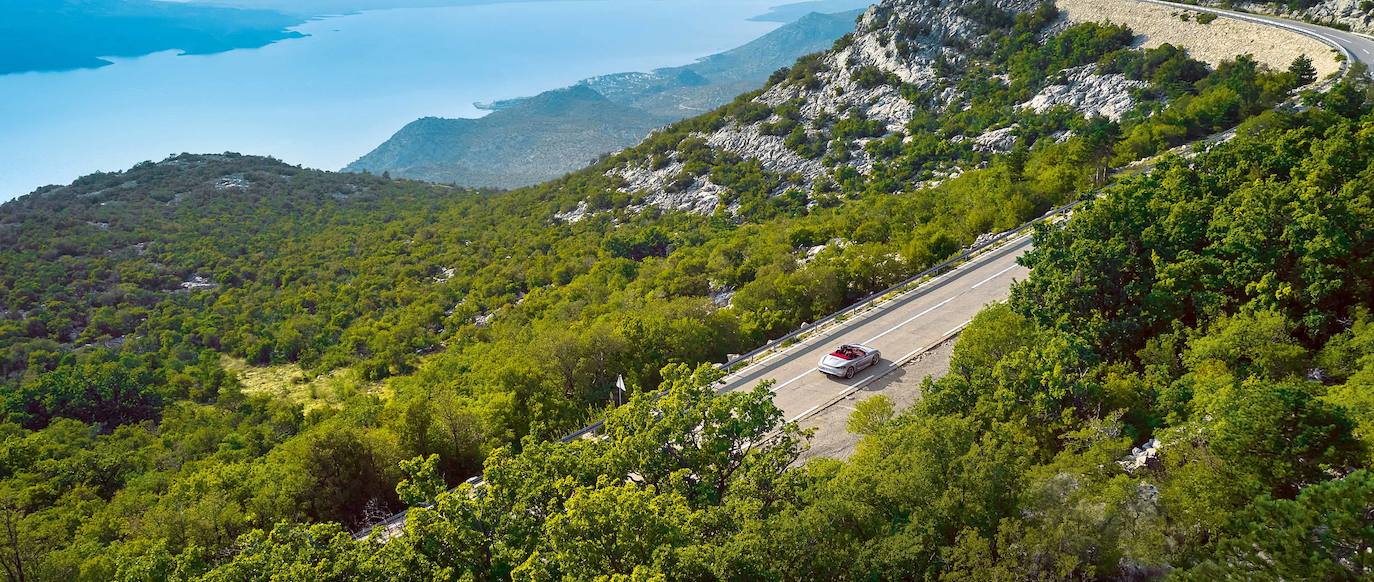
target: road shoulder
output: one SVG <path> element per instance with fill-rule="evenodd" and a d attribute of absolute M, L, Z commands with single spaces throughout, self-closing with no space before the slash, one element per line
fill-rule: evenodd
<path fill-rule="evenodd" d="M 1142 47 L 1149 48 L 1166 43 L 1186 49 L 1190 56 L 1214 66 L 1239 54 L 1250 54 L 1259 62 L 1277 70 L 1285 70 L 1297 56 L 1305 54 L 1311 58 L 1320 78 L 1339 70 L 1340 66 L 1331 47 L 1311 37 L 1274 26 L 1230 18 L 1219 18 L 1208 23 L 1197 22 L 1195 10 L 1127 0 L 1057 0 L 1055 5 L 1065 12 L 1069 21 L 1074 23 L 1107 21 L 1127 26 L 1144 39 Z M 1182 20 L 1186 13 L 1189 20 Z"/>
<path fill-rule="evenodd" d="M 878 395 L 884 395 L 891 399 L 898 411 L 908 408 L 920 397 L 922 383 L 927 376 L 938 378 L 948 373 L 953 346 L 957 339 L 957 335 L 947 339 L 913 358 L 904 365 L 891 370 L 853 393 L 808 417 L 801 422 L 802 428 L 814 428 L 816 432 L 811 442 L 811 448 L 802 454 L 796 464 L 801 464 L 813 458 L 830 458 L 844 460 L 852 454 L 861 436 L 849 432 L 846 427 L 847 420 L 857 402 Z"/>

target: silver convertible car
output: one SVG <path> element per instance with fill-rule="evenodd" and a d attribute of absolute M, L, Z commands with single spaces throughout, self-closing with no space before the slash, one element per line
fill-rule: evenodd
<path fill-rule="evenodd" d="M 817 369 L 826 374 L 848 378 L 852 378 L 857 371 L 876 364 L 880 361 L 881 357 L 880 351 L 876 348 L 855 344 L 845 344 L 822 357 Z"/>

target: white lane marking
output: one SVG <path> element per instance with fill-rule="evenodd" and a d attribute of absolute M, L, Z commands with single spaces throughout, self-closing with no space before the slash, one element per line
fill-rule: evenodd
<path fill-rule="evenodd" d="M 862 380 L 850 386 L 845 392 L 850 392 L 855 391 L 871 381 L 882 376 L 873 374 L 870 374 Z M 888 363 L 890 367 L 895 367 L 895 364 Z"/>
<path fill-rule="evenodd" d="M 818 370 L 813 368 L 804 373 L 785 382 L 779 384 L 775 384 L 771 389 L 772 392 L 776 393 L 782 388 L 803 378 Z"/>
<path fill-rule="evenodd" d="M 896 360 L 887 362 L 889 368 L 895 369 L 917 354 L 928 350 L 930 347 L 923 347 L 909 353 Z M 856 390 L 871 381 L 883 376 L 885 374 L 870 374 L 862 380 L 850 386 L 844 391 L 840 392 L 842 396 L 848 393 Z M 942 337 L 946 337 L 967 326 L 973 319 L 969 319 L 946 332 Z"/>
<path fill-rule="evenodd" d="M 847 387 L 838 394 L 836 398 L 842 399 L 856 392 L 872 380 L 885 376 L 885 372 L 881 374 L 870 374 L 861 380 Z M 933 345 L 914 350 L 896 360 L 887 362 L 888 369 L 894 369 L 899 367 L 916 355 L 934 348 Z M 973 319 L 969 319 L 946 332 L 942 337 L 947 337 L 967 326 Z M 793 418 L 788 422 L 794 422 L 818 409 L 821 405 L 816 405 Z"/>
<path fill-rule="evenodd" d="M 933 345 L 916 349 L 891 362 L 891 367 L 899 367 L 916 355 L 923 352 L 933 349 Z M 952 328 L 940 337 L 947 337 L 967 326 L 972 320 L 970 319 Z"/>
<path fill-rule="evenodd" d="M 969 269 L 984 266 L 980 263 L 987 257 L 979 255 L 971 258 L 967 261 L 953 266 L 950 270 L 893 297 L 873 304 L 869 309 L 857 311 L 856 315 L 865 314 L 872 310 L 883 309 L 889 304 L 900 301 L 943 279 L 956 275 L 962 276 L 962 272 Z M 751 363 L 745 367 L 731 372 L 719 380 L 719 384 L 727 386 L 737 381 L 735 378 L 776 358 L 803 347 L 807 347 L 832 334 L 812 335 L 826 328 L 822 327 L 807 333 L 804 339 L 789 347 L 773 352 L 761 359 Z M 1030 238 L 1030 232 L 1002 241 L 1003 246 L 1014 245 Z"/>
<path fill-rule="evenodd" d="M 972 319 L 971 318 L 946 332 L 944 335 L 947 336 L 955 332 L 960 330 L 965 327 L 970 323 L 971 323 Z"/>
<path fill-rule="evenodd" d="M 871 338 L 863 341 L 862 344 L 867 344 L 876 340 L 908 324 L 916 319 L 933 311 L 949 303 L 955 298 L 951 297 L 903 321 Z"/>
<path fill-rule="evenodd" d="M 1019 265 L 1015 265 L 1015 264 L 979 282 L 971 287 L 970 289 L 975 289 L 984 284 L 1015 268 Z"/>
<path fill-rule="evenodd" d="M 1364 54 L 1369 55 L 1371 55 L 1371 53 L 1369 49 L 1365 48 L 1361 48 L 1361 50 Z"/>
<path fill-rule="evenodd" d="M 819 405 L 815 405 L 792 418 L 787 422 L 795 422 L 799 419 L 813 412 L 819 408 Z"/>
<path fill-rule="evenodd" d="M 841 396 L 853 392 L 882 375 L 870 373 L 858 382 L 848 386 L 841 392 Z M 954 299 L 950 298 L 912 317 L 895 327 L 884 332 L 873 339 L 880 337 L 931 311 L 940 307 Z M 773 385 L 771 392 L 776 393 L 784 387 L 812 374 L 819 370 L 814 368 L 785 382 Z M 920 348 L 909 353 L 896 360 L 886 362 L 889 368 L 895 368 L 917 354 L 928 348 Z M 942 337 L 950 335 L 968 325 L 973 319 L 969 319 L 946 332 Z M 802 413 L 797 418 L 813 412 L 814 408 Z M 869 343 L 872 339 L 863 342 Z"/>
<path fill-rule="evenodd" d="M 903 300 L 912 295 L 942 279 L 956 275 L 962 276 L 961 272 L 973 268 L 981 267 L 980 261 L 987 257 L 979 256 L 954 266 L 948 271 L 891 298 L 874 304 L 870 309 L 856 312 L 856 315 L 864 314 L 871 310 L 881 309 L 891 303 Z M 833 334 L 827 333 L 809 337 L 795 344 L 767 356 L 727 375 L 719 381 L 721 385 L 727 386 L 739 380 L 733 378 L 743 375 L 750 370 L 795 350 L 821 343 L 819 340 L 827 339 Z M 1023 240 L 1031 237 L 1028 233 L 1003 241 L 1004 246 L 1017 244 Z M 807 375 L 803 375 L 773 387 L 773 392 Z M 1014 265 L 993 276 L 994 278 L 1015 267 Z M 899 325 L 903 325 L 925 313 L 925 311 Z M 982 285 L 986 280 L 974 286 Z M 879 337 L 889 332 L 883 332 Z M 948 303 L 952 298 L 943 303 Z"/>

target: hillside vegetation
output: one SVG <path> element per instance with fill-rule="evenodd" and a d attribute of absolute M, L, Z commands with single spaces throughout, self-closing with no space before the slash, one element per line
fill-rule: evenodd
<path fill-rule="evenodd" d="M 893 1 L 865 14 L 864 33 L 776 74 L 765 90 L 666 129 L 640 145 L 551 183 L 504 193 L 472 191 L 373 176 L 305 170 L 262 157 L 187 154 L 42 190 L 0 207 L 0 524 L 0 566 L 27 579 L 252 578 L 269 571 L 288 577 L 551 577 L 661 571 L 679 577 L 881 578 L 982 567 L 973 559 L 1108 573 L 1108 555 L 1032 517 L 1076 506 L 1052 501 L 1050 484 L 1123 484 L 1111 461 L 1148 437 L 1211 429 L 1217 410 L 1246 410 L 1183 380 L 1191 372 L 1223 373 L 1200 354 L 1218 354 L 1238 385 L 1287 389 L 1264 405 L 1261 425 L 1311 412 L 1318 429 L 1292 428 L 1324 452 L 1265 450 L 1281 438 L 1199 449 L 1235 471 L 1228 496 L 1121 554 L 1147 566 L 1221 564 L 1229 519 L 1266 490 L 1281 508 L 1306 487 L 1364 466 L 1361 408 L 1337 395 L 1359 368 L 1327 365 L 1317 385 L 1302 379 L 1313 354 L 1362 354 L 1357 303 L 1367 271 L 1344 249 L 1364 249 L 1355 160 L 1367 88 L 1347 81 L 1302 116 L 1265 114 L 1242 139 L 1194 167 L 1176 160 L 1118 190 L 1145 196 L 1160 188 L 1196 187 L 1143 209 L 1186 222 L 1190 239 L 1144 228 L 1118 229 L 1108 247 L 1067 255 L 1033 254 L 1039 278 L 965 334 L 955 375 L 930 389 L 920 412 L 875 437 L 849 466 L 824 463 L 786 471 L 805 438 L 789 428 L 775 445 L 761 441 L 780 421 L 765 392 L 709 397 L 710 363 L 773 339 L 954 254 L 981 235 L 1014 226 L 1106 183 L 1111 168 L 1235 125 L 1289 97 L 1311 71 L 1274 71 L 1244 57 L 1210 68 L 1172 47 L 1136 51 L 1126 28 L 1102 24 L 1065 25 L 1048 3 L 1015 11 L 987 2 L 943 3 L 937 17 L 984 32 L 977 44 L 931 46 L 918 22 L 930 7 Z M 1130 109 L 1114 120 L 1062 104 L 1037 111 L 1018 106 L 1070 70 L 1134 82 Z M 1317 187 L 1349 194 L 1329 226 L 1290 202 L 1256 201 L 1255 227 L 1228 238 L 1221 222 L 1236 190 L 1261 176 L 1296 196 Z M 870 65 L 837 57 L 903 28 L 922 61 L 945 63 L 938 93 L 913 89 Z M 814 178 L 783 174 L 701 136 L 761 124 L 826 169 Z M 625 171 L 673 166 L 684 190 L 715 185 L 709 212 L 679 212 L 651 202 L 665 192 L 628 188 Z M 833 117 L 818 100 L 850 82 L 904 101 L 911 120 L 895 128 L 857 109 Z M 1233 335 L 1259 324 L 1286 332 L 1297 347 L 1266 377 L 1229 352 Z M 439 512 L 412 521 L 402 544 L 353 544 L 341 533 L 428 500 Z M 1310 245 L 1291 234 L 1288 255 L 1242 254 L 1264 229 L 1297 225 L 1325 235 Z M 607 411 L 614 379 L 622 375 L 635 395 L 670 386 L 677 396 Z M 613 439 L 560 446 L 549 441 L 608 413 Z M 269 391 L 226 365 L 236 359 L 280 373 L 292 385 Z M 485 467 L 490 495 L 437 495 Z M 955 138 L 1007 128 L 1012 143 L 1005 152 Z M 1117 264 L 1142 280 L 1111 296 L 1109 284 Z M 1061 457 L 1084 476 L 1040 481 Z M 771 91 L 795 91 L 796 101 L 772 107 L 754 99 Z M 1145 376 L 1169 349 L 1182 356 L 1158 378 Z M 1245 454 L 1284 461 L 1255 470 L 1236 459 Z M 1081 519 L 1096 518 L 1099 498 L 1084 497 Z M 1112 344 L 1129 329 L 1145 347 Z M 1053 561 L 1017 560 L 1053 546 Z M 807 541 L 821 534 L 846 536 L 818 547 Z M 1083 214 L 1116 212 L 1104 201 Z"/>
<path fill-rule="evenodd" d="M 766 388 L 717 396 L 710 386 L 719 373 L 710 367 L 665 367 L 664 398 L 643 394 L 607 416 L 606 438 L 498 450 L 485 461 L 485 483 L 444 493 L 437 456 L 405 462 L 398 492 L 412 506 L 404 536 L 357 542 L 336 525 L 281 525 L 243 537 L 238 556 L 208 573 L 207 579 L 239 579 L 257 572 L 315 572 L 328 578 L 413 579 L 882 579 L 1367 579 L 1374 571 L 1373 473 L 1374 385 L 1374 205 L 1363 185 L 1374 170 L 1374 120 L 1363 103 L 1348 117 L 1327 110 L 1265 114 L 1243 125 L 1237 138 L 1190 161 L 1168 156 L 1150 175 L 1128 179 L 1081 208 L 1065 226 L 1041 226 L 1025 263 L 1034 270 L 1006 302 L 980 312 L 956 344 L 950 375 L 925 386 L 920 403 L 869 433 L 850 462 L 819 460 L 789 471 L 805 437 L 783 419 Z M 161 573 L 194 573 L 195 564 L 163 557 Z"/>
<path fill-rule="evenodd" d="M 595 161 L 595 157 L 631 145 L 671 119 L 610 101 L 586 85 L 550 91 L 506 107 L 478 119 L 450 119 L 427 117 L 411 122 L 371 152 L 343 169 L 348 172 L 365 172 L 435 182 L 498 187 L 515 187 L 538 183 L 581 168 Z"/>

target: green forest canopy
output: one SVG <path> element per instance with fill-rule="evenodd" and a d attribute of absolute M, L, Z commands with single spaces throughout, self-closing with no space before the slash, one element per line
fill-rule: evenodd
<path fill-rule="evenodd" d="M 485 460 L 485 484 L 445 493 L 436 456 L 405 463 L 399 492 L 412 504 L 405 534 L 387 543 L 356 541 L 337 525 L 282 525 L 241 538 L 241 553 L 208 573 L 207 579 L 237 579 L 268 570 L 338 578 L 607 579 L 1065 579 L 1118 578 L 1359 580 L 1374 575 L 1374 474 L 1369 471 L 1374 441 L 1374 207 L 1366 186 L 1374 168 L 1374 117 L 1350 118 L 1315 108 L 1301 113 L 1265 113 L 1241 126 L 1238 137 L 1191 160 L 1169 156 L 1153 172 L 1110 187 L 1063 226 L 1041 226 L 1025 263 L 1033 269 L 1007 301 L 978 314 L 956 345 L 949 375 L 923 386 L 924 399 L 867 435 L 850 461 L 817 460 L 791 471 L 806 436 L 784 421 L 766 388 L 717 396 L 710 387 L 719 372 L 709 366 L 664 368 L 665 398 L 642 394 L 607 416 L 607 437 L 562 444 L 526 440 L 522 449 L 499 449 Z M 190 553 L 140 561 L 161 576 L 198 572 Z M 1149 453 L 1131 449 L 1149 439 L 1157 443 Z"/>
<path fill-rule="evenodd" d="M 724 443 L 752 441 L 779 421 L 765 401 L 694 396 L 706 372 L 695 367 L 753 347 L 941 260 L 979 236 L 1022 223 L 1104 180 L 1102 171 L 1234 124 L 1274 105 L 1296 86 L 1296 75 L 1263 70 L 1247 57 L 1210 70 L 1172 47 L 1129 49 L 1130 33 L 1119 26 L 1078 24 L 1044 44 L 1035 36 L 1056 16 L 1052 8 L 1014 17 L 984 15 L 991 24 L 973 56 L 948 76 L 970 98 L 959 115 L 938 115 L 925 93 L 902 87 L 913 103 L 925 104 L 905 130 L 867 144 L 877 161 L 871 175 L 843 164 L 858 139 L 881 131 L 855 112 L 813 128 L 787 127 L 787 105 L 766 112 L 744 99 L 656 134 L 644 143 L 563 180 L 510 193 L 477 192 L 360 175 L 338 175 L 238 155 L 180 156 L 118 174 L 96 174 L 0 207 L 0 514 L 14 535 L 1 544 L 0 564 L 34 578 L 223 576 L 341 551 L 336 576 L 386 563 L 410 541 L 383 550 L 334 535 L 423 499 L 494 517 L 517 507 L 542 517 L 501 535 L 502 554 L 451 565 L 499 577 L 525 564 L 576 577 L 594 569 L 666 569 L 657 557 L 719 577 L 748 576 L 809 563 L 776 553 L 777 561 L 761 559 L 749 549 L 790 547 L 762 537 L 742 539 L 733 554 L 683 556 L 707 535 L 760 536 L 802 501 L 821 499 L 816 483 L 844 473 L 864 483 L 864 452 L 847 468 L 823 462 L 801 471 L 782 471 L 799 445 L 796 434 L 782 444 L 723 461 Z M 995 310 L 1015 330 L 998 357 L 1029 346 L 1060 350 L 1028 361 L 1074 356 L 1066 376 L 1028 409 L 974 413 L 984 384 L 930 390 L 940 415 L 960 414 L 942 433 L 954 461 L 975 446 L 1019 454 L 1008 473 L 968 478 L 1027 490 L 1029 472 L 1063 452 L 1069 433 L 1121 409 L 1102 456 L 1188 420 L 1194 390 L 1102 411 L 1100 397 L 1076 383 L 1116 365 L 1126 375 L 1141 348 L 1102 344 L 1128 328 L 1162 336 L 1160 350 L 1186 348 L 1187 330 L 1223 324 L 1251 287 L 1192 293 L 1186 309 L 1145 297 L 1147 309 L 1097 312 L 1096 287 L 1055 283 L 1034 297 L 1062 298 L 1064 313 L 1032 311 L 1019 295 L 1012 308 Z M 644 411 L 673 402 L 641 401 L 607 420 L 623 439 L 559 448 L 546 442 L 604 412 L 611 380 L 623 374 L 636 393 L 668 384 L 714 415 L 752 406 L 750 423 L 703 445 L 702 455 L 657 460 L 644 443 L 687 438 L 670 427 L 645 434 L 630 409 Z M 875 555 L 835 557 L 836 574 L 950 569 L 949 540 L 1003 547 L 997 524 L 1014 500 L 990 497 L 975 538 L 948 522 L 920 538 L 889 541 L 870 536 L 883 513 L 857 513 L 853 522 Z M 631 209 L 639 194 L 621 192 L 607 169 L 674 150 L 687 158 L 690 176 L 708 173 L 738 212 L 710 216 Z M 1093 64 L 1149 83 L 1138 110 L 1119 122 L 1082 118 L 1066 108 L 1035 114 L 1014 109 L 1048 81 L 1034 71 Z M 620 506 L 619 499 L 670 520 L 614 565 L 554 561 L 553 529 L 598 542 L 595 516 L 554 518 L 575 490 L 588 489 L 584 507 Z M 755 163 L 707 148 L 690 134 L 737 120 L 772 115 L 793 146 L 823 159 L 833 168 L 828 178 L 806 188 Z M 1253 284 L 1326 299 L 1298 306 L 1278 302 L 1256 317 L 1278 322 L 1309 354 L 1323 349 L 1355 315 L 1336 304 L 1356 296 L 1312 248 L 1313 274 L 1328 273 L 1311 290 L 1281 278 Z M 331 402 L 306 411 L 299 403 L 246 389 L 224 368 L 225 355 L 260 365 L 297 365 L 312 377 L 347 368 Z M 1327 432 L 1333 455 L 1322 468 L 1267 467 L 1240 496 L 1267 490 L 1281 502 L 1315 477 L 1359 467 L 1360 428 Z M 1325 99 L 1326 111 L 1290 116 L 1261 116 L 1293 133 L 1290 159 L 1300 159 L 1323 133 L 1365 112 L 1364 87 L 1347 82 Z M 511 489 L 501 504 L 468 509 L 463 494 L 439 498 L 439 483 L 455 484 L 484 467 L 494 493 L 509 462 Z M 945 138 L 1018 123 L 1019 146 L 1008 156 L 981 153 Z M 437 548 L 498 535 L 454 527 L 406 535 Z M 1268 265 L 1230 272 L 1224 262 L 1193 264 L 1168 280 L 1210 285 L 1207 266 L 1239 278 Z M 813 83 L 817 61 L 804 59 L 771 83 Z M 587 200 L 598 213 L 575 224 L 550 218 Z M 948 168 L 986 166 L 931 188 L 912 189 Z M 1360 418 L 1334 404 L 1311 404 L 1322 422 Z M 654 487 L 619 484 L 627 469 L 659 479 Z M 456 557 L 395 555 L 437 568 Z M 929 556 L 924 563 L 886 563 L 881 556 Z M 739 465 L 703 482 L 702 468 Z M 928 530 L 937 514 L 922 514 L 912 529 Z M 731 305 L 714 305 L 711 296 L 733 291 Z M 884 510 L 903 507 L 900 500 L 869 501 Z"/>

